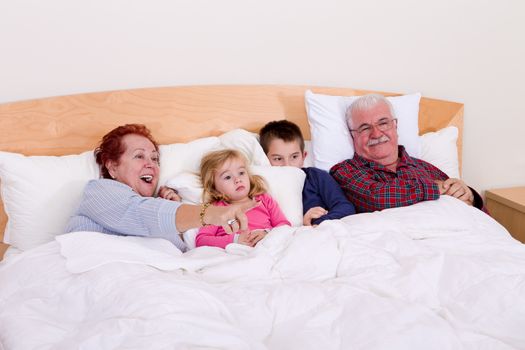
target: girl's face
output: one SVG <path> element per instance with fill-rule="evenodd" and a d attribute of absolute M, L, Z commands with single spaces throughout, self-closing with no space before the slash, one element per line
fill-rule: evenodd
<path fill-rule="evenodd" d="M 245 165 L 243 161 L 234 157 L 233 159 L 229 159 L 216 170 L 214 176 L 214 185 L 217 191 L 218 191 L 224 195 L 228 196 L 232 203 L 243 201 L 247 199 L 250 189 L 250 179 Z"/>

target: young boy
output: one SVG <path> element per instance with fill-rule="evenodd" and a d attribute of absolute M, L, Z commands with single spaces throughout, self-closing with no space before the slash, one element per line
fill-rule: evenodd
<path fill-rule="evenodd" d="M 303 164 L 307 153 L 304 149 L 304 139 L 298 126 L 290 121 L 284 120 L 268 122 L 259 132 L 261 146 L 269 159 L 272 166 L 292 166 L 301 168 L 306 174 L 305 182 L 302 193 L 303 205 L 303 225 L 319 225 L 323 220 L 338 219 L 355 213 L 355 207 L 346 197 L 338 184 L 327 172 L 313 167 L 303 168 Z"/>

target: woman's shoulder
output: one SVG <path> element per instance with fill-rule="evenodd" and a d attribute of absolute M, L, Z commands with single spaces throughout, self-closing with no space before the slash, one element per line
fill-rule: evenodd
<path fill-rule="evenodd" d="M 127 185 L 118 181 L 111 179 L 99 178 L 101 179 L 93 179 L 88 182 L 85 188 L 85 192 L 97 192 L 101 191 L 108 192 L 106 191 L 116 190 L 120 191 L 124 190 L 127 191 L 131 191 L 131 188 Z"/>

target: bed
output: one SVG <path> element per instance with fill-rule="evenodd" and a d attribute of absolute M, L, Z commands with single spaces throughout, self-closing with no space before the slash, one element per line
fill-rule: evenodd
<path fill-rule="evenodd" d="M 310 165 L 326 168 L 344 154 L 336 154 L 348 140 L 337 116 L 353 97 L 370 91 L 304 86 L 192 86 L 101 92 L 0 104 L 0 163 L 1 191 L 4 208 L 1 218 L 5 256 L 0 266 L 0 349 L 167 349 L 525 349 L 525 248 L 488 215 L 447 196 L 430 202 L 327 221 L 316 227 L 300 227 L 300 170 L 269 168 L 253 134 L 269 120 L 288 119 L 298 124 L 309 141 Z M 117 125 L 134 122 L 146 124 L 161 145 L 161 182 L 177 185 L 189 202 L 198 202 L 199 193 L 194 173 L 200 156 L 213 147 L 237 147 L 247 155 L 255 171 L 266 178 L 271 192 L 295 225 L 274 229 L 253 249 L 231 243 L 226 249 L 203 247 L 181 253 L 165 240 L 103 235 L 91 232 L 78 232 L 62 235 L 60 230 L 77 205 L 84 183 L 98 175 L 91 153 L 102 135 Z M 418 94 L 403 95 L 383 93 L 390 97 L 400 121 L 400 142 L 413 145 L 419 156 L 447 169 L 448 175 L 460 176 L 463 117 L 463 104 L 422 97 Z M 190 232 L 184 238 L 191 242 Z"/>

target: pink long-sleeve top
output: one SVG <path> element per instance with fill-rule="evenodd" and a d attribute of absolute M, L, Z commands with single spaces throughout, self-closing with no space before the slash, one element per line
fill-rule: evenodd
<path fill-rule="evenodd" d="M 269 229 L 283 225 L 291 225 L 281 210 L 277 202 L 269 195 L 265 193 L 254 197 L 260 204 L 246 212 L 248 220 L 248 227 L 250 231 L 258 229 Z M 209 225 L 201 228 L 196 237 L 196 246 L 214 246 L 224 248 L 229 244 L 234 242 L 235 234 L 229 234 L 220 226 Z M 223 201 L 219 201 L 212 204 L 216 206 L 228 206 L 229 204 Z"/>

